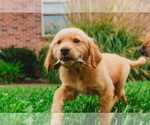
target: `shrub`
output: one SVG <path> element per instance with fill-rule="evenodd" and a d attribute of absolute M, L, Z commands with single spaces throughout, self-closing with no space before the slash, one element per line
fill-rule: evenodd
<path fill-rule="evenodd" d="M 47 78 L 47 74 L 45 69 L 44 66 L 44 62 L 48 51 L 48 47 L 45 47 L 41 49 L 39 53 L 37 61 L 38 63 L 37 62 L 38 66 L 37 64 L 39 70 L 42 77 L 43 78 Z"/>
<path fill-rule="evenodd" d="M 59 83 L 60 82 L 58 72 L 59 71 L 52 68 L 49 73 L 47 73 L 45 67 L 44 66 L 44 62 L 49 48 L 48 47 L 44 47 L 44 49 L 43 47 L 39 53 L 38 60 L 38 68 L 40 71 L 41 76 L 44 80 L 45 78 L 47 82 L 50 83 Z"/>
<path fill-rule="evenodd" d="M 5 83 L 11 83 L 15 81 L 15 82 L 24 77 L 26 75 L 20 72 L 22 71 L 20 69 L 24 66 L 22 64 L 18 62 L 16 63 L 8 63 L 2 60 L 0 60 L 0 82 Z"/>
<path fill-rule="evenodd" d="M 35 72 L 36 70 L 36 66 L 37 60 L 36 56 L 34 52 L 28 49 L 24 48 L 14 48 L 13 46 L 9 48 L 1 48 L 0 57 L 0 59 L 4 60 L 6 62 L 11 63 L 20 62 L 20 63 L 24 65 L 21 68 L 21 72 L 25 74 L 29 77 L 34 77 Z"/>

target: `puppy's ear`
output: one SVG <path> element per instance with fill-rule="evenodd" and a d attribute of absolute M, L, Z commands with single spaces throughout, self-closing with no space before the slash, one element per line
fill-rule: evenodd
<path fill-rule="evenodd" d="M 47 72 L 49 72 L 52 66 L 53 54 L 52 48 L 51 45 L 50 45 L 47 56 L 46 57 L 44 64 L 45 68 L 46 68 Z"/>
<path fill-rule="evenodd" d="M 89 43 L 88 41 L 89 47 L 90 56 L 91 60 L 91 64 L 93 68 L 96 68 L 98 64 L 99 64 L 102 59 L 102 56 L 98 48 L 94 42 L 95 41 L 91 38 L 89 38 Z"/>

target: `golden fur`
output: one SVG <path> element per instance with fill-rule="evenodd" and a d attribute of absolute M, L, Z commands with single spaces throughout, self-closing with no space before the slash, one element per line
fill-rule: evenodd
<path fill-rule="evenodd" d="M 146 35 L 145 40 L 144 40 L 142 45 L 139 51 L 140 51 L 141 54 L 145 56 L 150 57 L 150 30 Z"/>
<path fill-rule="evenodd" d="M 124 101 L 126 101 L 124 86 L 127 78 L 130 71 L 130 66 L 137 66 L 141 65 L 145 63 L 145 58 L 141 57 L 136 61 L 132 61 L 125 58 L 119 56 L 115 54 L 101 53 L 96 45 L 93 40 L 93 39 L 86 35 L 82 30 L 75 28 L 67 28 L 58 32 L 50 45 L 49 51 L 45 61 L 45 66 L 48 71 L 52 68 L 52 60 L 58 60 L 64 57 L 63 56 L 60 51 L 62 47 L 66 47 L 70 48 L 70 52 L 66 56 L 74 59 L 79 57 L 83 59 L 85 63 L 81 63 L 71 60 L 66 62 L 61 60 L 60 73 L 60 78 L 62 82 L 62 86 L 58 89 L 56 91 L 54 95 L 53 102 L 51 110 L 52 113 L 60 113 L 63 107 L 64 101 L 74 99 L 79 93 L 93 95 L 98 95 L 100 100 L 101 107 L 99 112 L 110 112 L 113 105 L 114 99 L 115 97 L 120 98 Z"/>

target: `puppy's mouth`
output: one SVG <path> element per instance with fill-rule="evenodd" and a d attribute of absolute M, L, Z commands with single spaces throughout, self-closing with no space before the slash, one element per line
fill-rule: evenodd
<path fill-rule="evenodd" d="M 77 63 L 83 64 L 81 63 L 86 64 L 83 59 L 79 57 L 77 58 L 64 57 L 60 59 L 54 64 L 54 69 L 58 69 L 62 64 L 62 62 L 60 61 L 66 62 L 66 63 L 70 61 L 79 62 Z"/>
<path fill-rule="evenodd" d="M 75 60 L 75 59 L 68 57 L 63 57 L 65 58 L 61 58 L 60 60 L 66 62 L 70 61 Z"/>

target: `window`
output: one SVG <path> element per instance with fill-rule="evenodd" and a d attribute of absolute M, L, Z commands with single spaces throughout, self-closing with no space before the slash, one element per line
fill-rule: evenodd
<path fill-rule="evenodd" d="M 68 5 L 68 0 L 43 0 L 43 7 L 42 11 L 43 21 L 43 33 L 44 35 L 53 34 L 57 33 L 58 31 L 64 28 L 69 26 L 70 23 L 68 19 L 69 10 Z"/>

